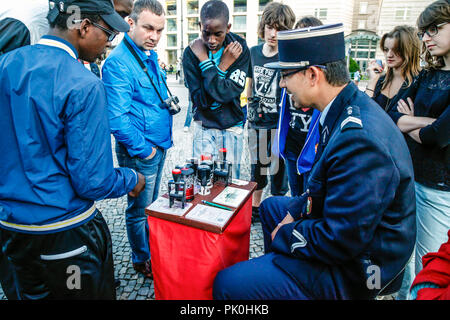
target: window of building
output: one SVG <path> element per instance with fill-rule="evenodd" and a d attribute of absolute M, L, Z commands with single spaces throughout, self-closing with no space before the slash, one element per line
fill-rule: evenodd
<path fill-rule="evenodd" d="M 395 14 L 395 20 L 399 21 L 403 21 L 411 19 L 410 18 L 410 12 L 409 8 L 399 8 L 401 9 L 396 9 Z"/>
<path fill-rule="evenodd" d="M 167 30 L 168 32 L 173 31 L 177 31 L 177 24 L 176 19 L 167 19 Z"/>
<path fill-rule="evenodd" d="M 368 10 L 368 2 L 360 2 L 360 7 L 359 14 L 367 14 Z"/>
<path fill-rule="evenodd" d="M 167 35 L 167 46 L 170 47 L 176 47 L 177 45 L 177 35 L 175 34 L 171 34 Z"/>
<path fill-rule="evenodd" d="M 260 12 L 264 10 L 265 6 L 270 2 L 272 1 L 270 0 L 259 0 L 259 10 Z"/>
<path fill-rule="evenodd" d="M 234 12 L 246 12 L 247 10 L 247 0 L 234 0 Z"/>
<path fill-rule="evenodd" d="M 234 16 L 233 25 L 234 30 L 246 30 L 246 16 L 244 15 L 237 15 L 239 16 Z"/>
<path fill-rule="evenodd" d="M 327 18 L 327 10 L 329 9 L 325 8 L 316 8 L 315 11 L 315 17 L 321 20 L 326 20 Z"/>
<path fill-rule="evenodd" d="M 190 14 L 198 14 L 199 12 L 199 1 L 197 0 L 188 0 L 187 3 L 187 13 Z"/>
<path fill-rule="evenodd" d="M 188 33 L 188 43 L 192 43 L 191 42 L 199 37 L 199 34 L 197 33 Z"/>
<path fill-rule="evenodd" d="M 169 16 L 173 15 L 177 15 L 177 7 L 176 0 L 167 0 L 166 3 L 167 15 Z"/>
<path fill-rule="evenodd" d="M 366 20 L 358 20 L 358 29 L 366 29 Z"/>
<path fill-rule="evenodd" d="M 187 17 L 188 25 L 188 31 L 198 31 L 199 29 L 199 18 L 197 17 L 189 17 L 188 19 Z"/>
<path fill-rule="evenodd" d="M 168 65 L 173 64 L 171 65 L 176 65 L 177 59 L 177 50 L 167 50 L 168 64 Z"/>
<path fill-rule="evenodd" d="M 364 39 L 358 38 L 360 39 L 355 39 L 351 41 L 351 48 L 350 55 L 359 65 L 362 70 L 364 70 L 367 68 L 369 60 L 375 58 L 377 45 L 378 41 L 373 39 Z"/>

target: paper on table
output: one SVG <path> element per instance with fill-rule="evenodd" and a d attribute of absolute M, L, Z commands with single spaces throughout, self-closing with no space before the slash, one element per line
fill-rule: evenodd
<path fill-rule="evenodd" d="M 232 184 L 235 184 L 241 186 L 248 185 L 249 181 L 242 180 L 238 179 L 232 179 Z"/>
<path fill-rule="evenodd" d="M 185 216 L 185 218 L 198 221 L 217 226 L 223 227 L 233 215 L 233 211 L 226 210 L 209 206 L 198 204 Z"/>
<path fill-rule="evenodd" d="M 149 210 L 155 211 L 159 212 L 173 215 L 180 216 L 184 215 L 189 209 L 192 205 L 192 203 L 185 203 L 185 206 L 183 210 L 182 207 L 182 203 L 179 201 L 175 201 L 171 209 L 169 206 L 169 199 L 164 197 L 160 197 L 155 201 L 152 204 L 146 208 Z"/>
<path fill-rule="evenodd" d="M 249 192 L 248 190 L 231 187 L 227 186 L 212 202 L 219 204 L 237 208 L 245 198 Z"/>

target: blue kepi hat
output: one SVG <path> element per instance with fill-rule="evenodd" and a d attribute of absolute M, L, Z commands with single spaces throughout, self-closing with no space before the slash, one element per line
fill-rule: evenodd
<path fill-rule="evenodd" d="M 276 69 L 305 69 L 311 66 L 324 64 L 344 59 L 345 55 L 344 28 L 342 23 L 338 23 L 298 29 L 286 31 L 277 32 L 279 56 L 279 62 L 265 64 L 265 68 Z"/>

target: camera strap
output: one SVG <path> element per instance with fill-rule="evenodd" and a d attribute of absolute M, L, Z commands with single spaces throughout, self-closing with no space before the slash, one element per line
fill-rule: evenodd
<path fill-rule="evenodd" d="M 163 105 L 166 104 L 164 100 L 159 92 L 159 91 L 148 72 L 148 69 L 143 62 L 139 57 L 137 53 L 132 46 L 125 37 L 123 40 L 126 46 L 132 54 L 142 69 L 146 74 L 155 90 L 160 100 Z M 169 92 L 170 97 L 173 97 L 171 92 L 170 91 L 166 82 L 164 79 L 162 79 L 164 84 L 167 89 L 168 94 Z"/>

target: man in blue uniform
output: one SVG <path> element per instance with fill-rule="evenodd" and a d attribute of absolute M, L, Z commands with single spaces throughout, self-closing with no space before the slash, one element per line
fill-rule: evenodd
<path fill-rule="evenodd" d="M 0 59 L 0 125 L 2 129 L 0 173 L 0 220 L 2 252 L 12 264 L 20 299 L 115 299 L 114 276 L 111 239 L 107 224 L 94 204 L 96 200 L 119 197 L 128 193 L 136 197 L 146 185 L 143 176 L 128 168 L 114 169 L 104 87 L 100 79 L 78 62 L 78 58 L 91 62 L 101 55 L 107 45 L 117 33 L 127 31 L 129 27 L 117 13 L 109 0 L 61 0 L 56 3 L 50 1 L 50 9 L 47 17 L 50 25 L 50 32 L 35 45 L 21 48 L 3 55 Z"/>
<path fill-rule="evenodd" d="M 414 181 L 411 159 L 402 135 L 389 118 L 363 93 L 350 81 L 345 62 L 343 24 L 336 24 L 282 32 L 278 34 L 280 62 L 268 66 L 282 70 L 280 85 L 288 90 L 297 104 L 312 106 L 321 112 L 320 125 L 320 136 L 316 158 L 309 177 L 306 192 L 297 198 L 273 197 L 266 200 L 261 204 L 261 219 L 264 233 L 266 254 L 261 257 L 237 264 L 220 272 L 214 281 L 213 296 L 218 299 L 372 299 L 389 284 L 401 282 L 402 272 L 413 250 L 415 235 Z"/>

